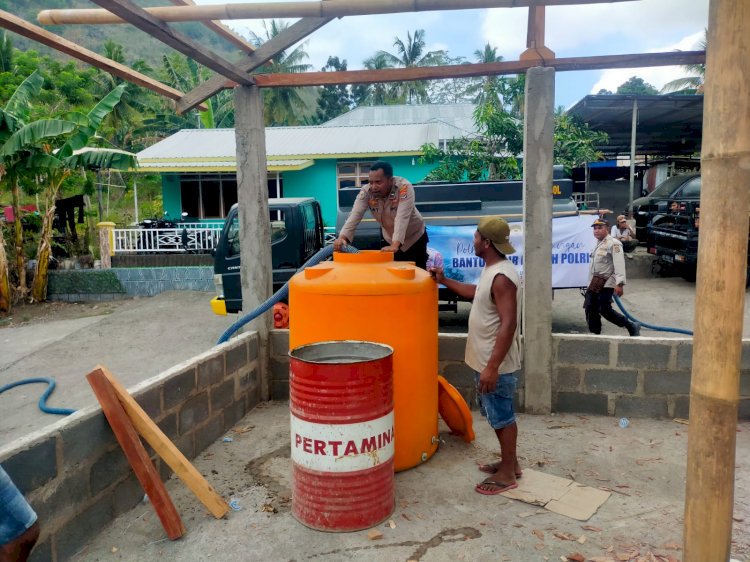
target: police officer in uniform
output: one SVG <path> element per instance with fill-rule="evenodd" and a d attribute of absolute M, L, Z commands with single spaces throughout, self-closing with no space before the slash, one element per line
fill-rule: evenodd
<path fill-rule="evenodd" d="M 369 174 L 369 183 L 362 188 L 356 199 L 351 212 L 334 243 L 334 250 L 340 251 L 345 244 L 351 244 L 355 230 L 368 209 L 377 222 L 381 225 L 382 235 L 387 244 L 381 251 L 393 252 L 395 261 L 413 261 L 417 266 L 425 270 L 428 257 L 427 246 L 428 238 L 423 218 L 415 206 L 415 195 L 413 186 L 406 179 L 393 175 L 393 168 L 388 162 L 376 161 L 371 166 Z"/>
<path fill-rule="evenodd" d="M 601 316 L 618 327 L 626 327 L 630 336 L 640 336 L 640 323 L 632 322 L 612 309 L 612 296 L 614 292 L 620 298 L 623 294 L 623 288 L 626 282 L 624 252 L 622 243 L 608 234 L 608 223 L 600 218 L 592 222 L 593 234 L 597 240 L 597 244 L 591 256 L 590 267 L 590 283 L 586 291 L 584 306 L 588 328 L 591 333 L 601 334 Z"/>

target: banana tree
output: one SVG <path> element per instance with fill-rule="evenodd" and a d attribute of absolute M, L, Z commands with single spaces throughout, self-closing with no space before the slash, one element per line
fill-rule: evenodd
<path fill-rule="evenodd" d="M 41 177 L 43 189 L 44 213 L 42 223 L 42 230 L 36 255 L 36 268 L 31 294 L 31 302 L 39 302 L 46 298 L 49 259 L 51 254 L 52 226 L 56 200 L 64 181 L 78 168 L 110 168 L 127 169 L 136 165 L 134 156 L 122 151 L 106 149 L 85 150 L 105 118 L 119 102 L 126 85 L 122 83 L 109 93 L 86 114 L 72 113 L 64 115 L 59 119 L 47 119 L 34 122 L 21 128 L 11 135 L 0 149 L 0 159 L 18 158 L 18 167 Z"/>
<path fill-rule="evenodd" d="M 7 102 L 4 107 L 0 108 L 0 146 L 4 145 L 10 136 L 24 126 L 28 120 L 31 108 L 31 100 L 40 93 L 43 82 L 43 78 L 39 72 L 35 71 L 20 84 Z M 18 158 L 10 157 L 0 161 L 0 184 L 5 183 L 10 185 L 13 212 L 15 217 L 14 224 L 14 244 L 16 268 L 18 280 L 17 289 L 22 298 L 27 290 L 26 285 L 25 262 L 23 248 L 23 227 L 20 218 L 20 175 L 18 165 L 20 161 Z M 12 300 L 11 296 L 9 271 L 3 237 L 0 235 L 0 311 L 9 310 Z"/>

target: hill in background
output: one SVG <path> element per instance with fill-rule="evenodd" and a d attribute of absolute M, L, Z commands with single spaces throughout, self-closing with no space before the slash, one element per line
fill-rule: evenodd
<path fill-rule="evenodd" d="M 131 25 L 83 25 L 41 26 L 49 31 L 65 38 L 100 54 L 104 52 L 103 45 L 108 39 L 123 46 L 127 65 L 141 58 L 154 68 L 162 66 L 162 55 L 176 53 L 171 48 Z M 39 25 L 37 15 L 41 10 L 56 9 L 97 8 L 100 7 L 86 0 L 0 0 L 0 9 L 7 11 L 35 25 Z M 238 49 L 201 24 L 196 22 L 173 24 L 173 27 L 197 42 L 232 61 L 239 60 L 240 56 Z M 7 32 L 18 50 L 34 50 L 61 60 L 71 60 L 68 56 L 14 33 Z M 164 1 L 154 0 L 137 0 L 138 4 L 143 7 L 164 5 Z"/>

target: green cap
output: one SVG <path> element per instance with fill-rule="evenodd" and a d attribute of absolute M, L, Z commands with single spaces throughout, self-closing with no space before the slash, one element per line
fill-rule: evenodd
<path fill-rule="evenodd" d="M 516 251 L 509 242 L 510 228 L 506 220 L 498 216 L 483 217 L 479 222 L 477 229 L 483 237 L 491 241 L 496 249 L 504 255 L 512 254 Z"/>

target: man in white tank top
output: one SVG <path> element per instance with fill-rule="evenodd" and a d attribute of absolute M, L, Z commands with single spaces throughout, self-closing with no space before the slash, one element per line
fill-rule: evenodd
<path fill-rule="evenodd" d="M 516 251 L 509 242 L 510 228 L 507 222 L 499 217 L 484 217 L 479 223 L 473 240 L 475 254 L 483 260 L 485 265 L 477 285 L 459 282 L 445 277 L 442 268 L 432 268 L 430 272 L 436 281 L 443 284 L 460 296 L 473 301 L 469 319 L 465 361 L 475 372 L 480 411 L 494 429 L 500 445 L 502 459 L 497 462 L 480 465 L 479 470 L 491 475 L 475 487 L 478 493 L 489 495 L 499 494 L 517 487 L 516 479 L 521 477 L 522 473 L 517 459 L 516 446 L 518 432 L 513 402 L 517 380 L 516 373 L 521 369 L 520 317 L 521 283 L 514 266 L 505 256 Z"/>

